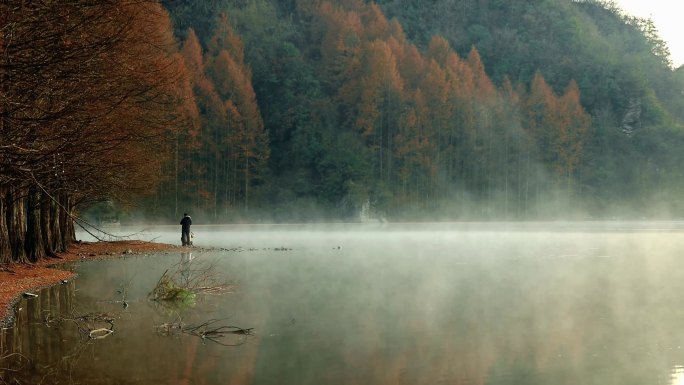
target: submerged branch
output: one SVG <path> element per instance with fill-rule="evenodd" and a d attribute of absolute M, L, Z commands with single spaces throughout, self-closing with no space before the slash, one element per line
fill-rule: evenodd
<path fill-rule="evenodd" d="M 214 264 L 205 264 L 197 259 L 187 261 L 182 261 L 165 270 L 152 291 L 148 294 L 148 298 L 154 301 L 166 301 L 189 304 L 193 302 L 196 295 L 201 293 L 210 294 L 217 294 L 230 291 L 234 286 L 221 279 Z"/>
<path fill-rule="evenodd" d="M 44 321 L 47 326 L 55 323 L 60 324 L 64 322 L 70 322 L 74 324 L 82 335 L 88 337 L 88 339 L 100 339 L 105 337 L 114 332 L 114 323 L 115 319 L 106 313 L 89 313 L 81 315 L 69 317 L 60 316 L 54 317 L 48 313 L 45 317 Z"/>
<path fill-rule="evenodd" d="M 0 366 L 0 371 L 15 372 L 19 372 L 23 370 L 30 361 L 30 359 L 18 352 L 14 352 L 4 356 L 0 356 L 0 363 L 10 359 L 15 360 L 16 368 L 12 367 Z"/>
<path fill-rule="evenodd" d="M 197 325 L 187 325 L 183 324 L 182 320 L 178 319 L 177 321 L 170 323 L 164 323 L 157 326 L 157 332 L 162 335 L 167 336 L 174 336 L 181 333 L 190 335 L 201 338 L 204 341 L 209 341 L 224 346 L 238 346 L 244 344 L 247 338 L 255 335 L 254 328 L 245 328 L 229 325 L 216 325 L 223 320 L 217 319 L 212 319 Z M 226 339 L 233 337 L 233 340 L 226 342 Z"/>

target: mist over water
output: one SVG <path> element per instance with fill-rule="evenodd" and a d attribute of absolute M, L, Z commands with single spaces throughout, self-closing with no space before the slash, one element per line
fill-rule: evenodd
<path fill-rule="evenodd" d="M 684 375 L 684 227 L 681 222 L 600 222 L 508 223 L 193 226 L 196 248 L 191 254 L 175 253 L 75 264 L 79 277 L 69 285 L 58 286 L 20 304 L 18 323 L 0 337 L 0 357 L 16 350 L 32 360 L 31 368 L 18 373 L 0 372 L 1 379 L 19 378 L 21 384 L 45 375 L 55 383 L 68 383 L 70 377 L 83 383 L 332 384 L 457 384 L 461 383 L 516 384 L 676 384 Z M 236 286 L 232 293 L 199 296 L 190 307 L 170 310 L 147 300 L 147 294 L 167 268 L 187 259 L 209 261 Z M 189 335 L 161 336 L 155 326 L 180 318 L 191 324 L 219 318 L 228 324 L 256 330 L 237 347 L 221 346 Z M 103 311 L 116 316 L 115 333 L 103 340 L 85 341 L 68 324 L 50 328 L 41 323 L 46 311 L 69 313 Z M 140 238 L 180 244 L 180 226 L 147 229 Z M 128 308 L 121 307 L 121 288 L 126 288 Z M 67 365 L 60 357 L 75 356 Z"/>

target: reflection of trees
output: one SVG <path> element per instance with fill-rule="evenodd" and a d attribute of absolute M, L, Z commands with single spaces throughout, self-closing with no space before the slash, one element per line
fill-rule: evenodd
<path fill-rule="evenodd" d="M 260 298 L 272 296 L 270 311 L 279 314 L 297 308 L 297 324 L 275 320 L 291 330 L 278 336 L 278 343 L 269 343 L 261 351 L 255 382 L 261 384 L 294 383 L 377 384 L 631 384 L 654 382 L 660 373 L 666 373 L 674 359 L 683 357 L 676 349 L 684 340 L 680 295 L 662 282 L 684 282 L 684 269 L 656 269 L 653 264 L 635 265 L 636 260 L 611 262 L 607 259 L 569 257 L 545 260 L 480 261 L 445 269 L 403 270 L 407 267 L 381 267 L 390 273 L 383 276 L 361 273 L 349 279 L 353 272 L 329 271 L 325 268 L 296 275 L 276 275 L 269 291 L 258 294 Z M 291 281 L 313 277 L 326 285 L 316 284 L 317 293 L 309 293 L 296 287 L 283 294 Z M 306 335 L 296 331 L 306 321 Z"/>
<path fill-rule="evenodd" d="M 53 287 L 40 292 L 38 297 L 22 301 L 18 307 L 17 320 L 11 329 L 0 332 L 0 384 L 118 384 L 135 379 L 136 383 L 193 384 L 219 384 L 248 382 L 253 372 L 259 338 L 245 335 L 250 330 L 223 326 L 223 322 L 207 322 L 215 308 L 214 296 L 202 296 L 196 309 L 177 309 L 153 306 L 152 302 L 140 301 L 136 296 L 146 296 L 134 288 L 149 287 L 149 283 L 125 280 L 124 287 L 120 287 L 121 276 L 113 277 L 116 269 L 105 267 L 94 281 L 85 277 L 67 284 Z M 162 310 L 162 317 L 182 314 L 188 332 L 166 338 L 155 332 L 157 310 Z M 116 330 L 105 339 L 93 339 L 90 332 L 102 327 Z M 122 307 L 122 301 L 100 300 L 117 289 L 130 305 Z M 185 272 L 199 271 L 197 260 L 187 255 L 182 265 L 190 269 Z M 249 338 L 250 343 L 228 348 L 218 344 L 210 343 L 213 338 L 228 346 Z M 137 279 L 144 278 L 144 274 L 139 274 Z"/>
<path fill-rule="evenodd" d="M 0 334 L 0 384 L 68 384 L 79 383 L 75 374 L 88 358 L 88 350 L 92 348 L 94 338 L 87 326 L 99 320 L 110 325 L 113 320 L 101 314 L 86 314 L 79 316 L 56 316 L 60 314 L 73 314 L 75 309 L 75 280 L 62 285 L 56 286 L 43 290 L 38 297 L 24 300 L 19 305 L 16 320 L 12 328 Z"/>
<path fill-rule="evenodd" d="M 58 372 L 69 373 L 73 364 L 78 361 L 76 358 L 80 356 L 81 347 L 63 343 L 62 340 L 69 340 L 69 330 L 35 325 L 47 319 L 52 312 L 69 312 L 73 309 L 75 283 L 71 281 L 63 285 L 52 287 L 42 291 L 39 297 L 25 300 L 20 303 L 16 316 L 16 320 L 12 328 L 0 333 L 0 357 L 10 358 L 0 360 L 0 365 L 6 370 L 0 370 L 0 380 L 9 383 L 40 383 L 46 377 L 52 377 Z"/>

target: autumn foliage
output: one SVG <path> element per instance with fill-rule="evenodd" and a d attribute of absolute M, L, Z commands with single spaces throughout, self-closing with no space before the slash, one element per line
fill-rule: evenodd
<path fill-rule="evenodd" d="M 580 193 L 576 179 L 591 121 L 580 105 L 578 86 L 573 81 L 562 96 L 551 90 L 540 72 L 531 85 L 520 84 L 497 87 L 489 77 L 478 50 L 473 46 L 465 57 L 458 56 L 446 39 L 436 35 L 423 51 L 408 41 L 399 21 L 387 19 L 377 4 L 360 1 L 293 1 L 291 18 L 297 20 L 302 33 L 292 37 L 293 25 L 280 27 L 273 15 L 278 13 L 264 1 L 235 7 L 235 12 L 220 15 L 212 32 L 200 38 L 193 29 L 183 31 L 182 54 L 190 75 L 192 92 L 192 128 L 178 136 L 175 164 L 165 169 L 169 181 L 158 188 L 156 209 L 161 213 L 178 213 L 189 208 L 210 221 L 236 220 L 274 213 L 316 207 L 334 217 L 354 215 L 366 201 L 374 210 L 390 215 L 408 210 L 439 211 L 442 204 L 456 207 L 476 200 L 506 217 L 523 217 L 537 210 L 543 195 L 554 189 L 561 191 L 566 204 Z M 462 213 L 442 211 L 447 216 L 458 216 Z M 248 214 L 256 206 L 258 214 Z M 244 41 L 242 34 L 255 40 Z"/>
<path fill-rule="evenodd" d="M 155 1 L 108 0 L 96 2 L 5 2 L 0 5 L 0 93 L 0 214 L 0 260 L 32 261 L 65 249 L 74 238 L 73 215 L 80 204 L 105 200 L 137 202 L 140 194 L 153 193 L 145 202 L 146 213 L 174 218 L 184 211 L 200 212 L 205 222 L 250 217 L 252 212 L 315 209 L 340 218 L 355 214 L 364 203 L 385 216 L 425 210 L 456 217 L 465 213 L 464 204 L 476 201 L 485 215 L 496 212 L 506 217 L 524 217 L 541 208 L 542 197 L 551 191 L 566 204 L 582 194 L 578 178 L 591 121 L 581 105 L 579 85 L 571 80 L 563 93 L 554 92 L 539 72 L 529 84 L 494 84 L 476 47 L 460 57 L 445 38 L 435 35 L 423 50 L 408 40 L 399 21 L 387 19 L 377 4 L 360 1 L 292 1 L 291 25 L 272 23 L 277 12 L 265 2 L 253 2 L 217 17 L 202 37 L 192 29 L 184 29 L 177 42 L 168 13 Z"/>
<path fill-rule="evenodd" d="M 174 202 L 181 202 L 184 208 L 180 209 L 176 203 L 172 212 L 178 214 L 180 210 L 201 210 L 214 219 L 238 208 L 248 211 L 251 186 L 259 180 L 269 154 L 268 140 L 254 90 L 251 83 L 251 72 L 245 64 L 242 42 L 233 30 L 226 16 L 222 16 L 206 49 L 202 47 L 194 31 L 190 30 L 181 50 L 185 65 L 189 70 L 192 92 L 189 98 L 193 113 L 193 126 L 189 131 L 180 133 L 176 146 L 177 157 L 173 167 L 166 170 L 174 185 L 162 184 L 159 194 L 164 200 L 171 192 L 175 198 Z"/>
<path fill-rule="evenodd" d="M 579 90 L 573 81 L 564 96 L 558 96 L 545 84 L 541 73 L 534 79 L 529 93 L 517 94 L 500 92 L 487 75 L 478 51 L 474 46 L 466 58 L 460 57 L 445 39 L 435 35 L 424 54 L 408 41 L 396 20 L 388 21 L 376 4 L 344 4 L 322 1 L 316 9 L 302 9 L 312 18 L 316 33 L 320 35 L 320 75 L 329 87 L 344 127 L 358 134 L 363 139 L 366 158 L 372 169 L 370 180 L 356 182 L 366 186 L 367 196 L 386 209 L 396 208 L 397 204 L 425 206 L 443 200 L 457 200 L 464 192 L 479 192 L 483 199 L 492 199 L 496 191 L 505 190 L 505 199 L 516 200 L 526 199 L 521 192 L 525 187 L 547 178 L 529 170 L 518 176 L 524 166 L 519 154 L 529 151 L 535 152 L 535 164 L 563 179 L 572 179 L 579 164 L 590 121 L 579 102 Z"/>
<path fill-rule="evenodd" d="M 34 2 L 6 1 L 0 4 L 0 57 L 0 215 L 0 262 L 35 260 L 65 249 L 74 239 L 73 209 L 80 203 L 113 198 L 123 201 L 154 188 L 175 132 L 183 125 L 185 69 L 176 50 L 169 19 L 165 10 L 157 2 L 109 1 Z"/>

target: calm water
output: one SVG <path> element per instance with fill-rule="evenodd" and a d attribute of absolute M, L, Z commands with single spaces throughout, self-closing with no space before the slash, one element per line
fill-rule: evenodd
<path fill-rule="evenodd" d="M 193 226 L 196 246 L 219 248 L 212 251 L 197 248 L 192 254 L 174 253 L 78 263 L 70 267 L 80 274 L 75 281 L 40 292 L 38 298 L 21 300 L 15 326 L 0 333 L 0 384 L 539 384 L 684 384 L 684 224 L 677 222 L 627 223 L 429 224 L 419 225 Z M 165 270 L 186 266 L 212 266 L 224 281 L 235 285 L 231 292 L 200 295 L 173 308 L 146 299 Z M 216 342 L 187 333 L 159 328 L 165 324 L 197 325 L 213 320 L 213 325 L 254 328 L 253 336 L 228 335 Z M 114 333 L 103 339 L 88 339 L 82 332 L 108 326 L 96 320 L 78 320 L 85 315 L 99 315 L 114 322 Z M 180 228 L 175 227 L 149 229 L 139 237 L 180 244 Z"/>

